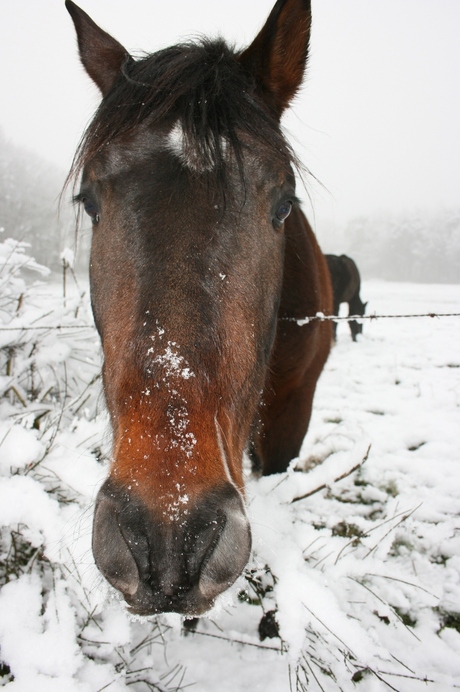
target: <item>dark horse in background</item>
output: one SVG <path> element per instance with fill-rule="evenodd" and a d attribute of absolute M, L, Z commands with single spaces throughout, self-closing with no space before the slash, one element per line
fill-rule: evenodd
<path fill-rule="evenodd" d="M 367 303 L 362 302 L 360 296 L 360 287 L 361 283 L 359 271 L 356 264 L 353 259 L 343 254 L 339 256 L 330 254 L 326 254 L 326 258 L 331 278 L 333 293 L 333 307 L 334 315 L 339 315 L 339 308 L 341 303 L 348 303 L 349 309 L 348 315 L 364 315 Z M 356 341 L 356 336 L 362 333 L 362 324 L 354 320 L 350 320 L 349 325 L 353 341 Z M 337 331 L 337 322 L 333 323 L 333 334 L 335 340 Z"/>
<path fill-rule="evenodd" d="M 92 546 L 96 564 L 110 583 L 122 593 L 132 612 L 145 615 L 171 611 L 194 617 L 212 607 L 215 597 L 229 587 L 245 567 L 251 548 L 251 534 L 244 503 L 243 454 L 246 449 L 265 474 L 280 472 L 297 456 L 308 426 L 316 383 L 330 350 L 332 330 L 328 320 L 299 326 L 295 319 L 332 311 L 332 294 L 326 262 L 295 196 L 295 158 L 280 129 L 280 117 L 301 85 L 307 56 L 311 18 L 308 0 L 278 0 L 262 30 L 247 49 L 235 53 L 221 39 L 179 44 L 137 60 L 70 0 L 65 3 L 75 24 L 82 64 L 102 93 L 102 101 L 78 148 L 72 173 L 82 179 L 77 199 L 93 222 L 90 274 L 92 309 L 104 352 L 103 385 L 113 433 L 113 448 L 109 475 L 99 491 L 95 509 Z"/>

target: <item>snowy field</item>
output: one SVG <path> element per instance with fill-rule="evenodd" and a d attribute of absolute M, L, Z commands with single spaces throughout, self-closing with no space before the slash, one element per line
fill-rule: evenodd
<path fill-rule="evenodd" d="M 17 272 L 25 252 L 2 245 L 0 327 L 34 326 L 33 330 L 0 331 L 0 661 L 0 684 L 9 692 L 141 692 L 145 690 L 210 692 L 326 690 L 437 692 L 460 689 L 460 318 L 366 321 L 360 342 L 352 343 L 346 322 L 339 325 L 338 340 L 318 386 L 312 422 L 300 456 L 286 474 L 247 481 L 247 500 L 253 535 L 253 555 L 245 573 L 194 631 L 186 633 L 179 615 L 132 619 L 95 570 L 90 550 L 92 504 L 105 472 L 110 443 L 100 392 L 98 341 L 91 324 L 88 298 L 67 273 L 66 299 L 56 281 L 27 288 Z M 460 312 L 460 285 L 424 285 L 366 282 L 361 294 L 372 314 Z"/>

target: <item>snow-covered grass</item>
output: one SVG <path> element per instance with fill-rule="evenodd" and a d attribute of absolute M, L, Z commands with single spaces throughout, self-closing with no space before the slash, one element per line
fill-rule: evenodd
<path fill-rule="evenodd" d="M 130 617 L 95 569 L 90 550 L 92 501 L 105 474 L 110 442 L 99 389 L 99 348 L 94 330 L 73 327 L 91 323 L 88 296 L 69 280 L 65 299 L 57 282 L 27 286 L 16 272 L 21 263 L 4 262 L 0 278 L 9 291 L 8 305 L 0 304 L 0 326 L 62 326 L 52 330 L 0 331 L 0 588 L 0 683 L 10 692 L 109 692 L 192 689 L 203 692 L 318 690 L 355 690 L 444 691 L 460 688 L 460 483 L 458 437 L 460 426 L 460 319 L 378 320 L 365 324 L 361 341 L 352 344 L 347 325 L 339 324 L 338 340 L 320 381 L 311 425 L 300 456 L 287 473 L 263 479 L 247 478 L 247 501 L 253 534 L 253 555 L 245 573 L 208 616 L 197 623 L 195 632 L 185 632 L 180 616 L 170 615 L 147 619 Z M 460 312 L 460 286 L 367 282 L 361 294 L 375 313 Z"/>

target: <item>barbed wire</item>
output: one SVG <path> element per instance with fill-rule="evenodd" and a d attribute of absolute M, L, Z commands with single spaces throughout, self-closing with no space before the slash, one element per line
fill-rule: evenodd
<path fill-rule="evenodd" d="M 57 325 L 35 326 L 31 326 L 27 327 L 23 326 L 11 327 L 0 327 L 0 331 L 26 331 L 49 330 L 82 329 L 95 329 L 95 326 L 90 324 L 85 324 L 83 325 Z"/>
<path fill-rule="evenodd" d="M 460 317 L 460 313 L 437 313 L 431 312 L 427 313 L 405 314 L 384 314 L 380 315 L 376 314 L 339 316 L 335 315 L 325 315 L 319 312 L 316 315 L 303 318 L 285 317 L 278 318 L 281 320 L 295 322 L 300 326 L 308 324 L 309 322 L 317 320 L 322 321 L 327 321 L 327 320 L 336 322 L 343 321 L 349 322 L 354 321 L 386 319 L 409 318 L 435 318 L 456 317 Z"/>
<path fill-rule="evenodd" d="M 310 322 L 318 320 L 323 321 L 332 321 L 336 322 L 343 321 L 349 322 L 354 321 L 386 319 L 411 318 L 456 318 L 460 317 L 460 313 L 441 313 L 429 312 L 427 313 L 405 314 L 384 314 L 354 315 L 343 316 L 331 315 L 326 315 L 319 313 L 313 316 L 308 316 L 303 318 L 287 317 L 280 317 L 278 320 L 295 322 L 300 326 L 304 326 Z M 0 327 L 0 331 L 25 331 L 79 329 L 95 329 L 95 325 L 87 324 L 81 325 L 58 325 L 34 326 Z"/>

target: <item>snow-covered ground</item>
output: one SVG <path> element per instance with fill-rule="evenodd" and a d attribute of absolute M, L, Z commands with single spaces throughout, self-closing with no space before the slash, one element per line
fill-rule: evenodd
<path fill-rule="evenodd" d="M 103 692 L 194 689 L 198 692 L 321 690 L 385 690 L 442 692 L 460 688 L 460 318 L 422 318 L 366 321 L 361 341 L 352 344 L 346 323 L 339 324 L 338 340 L 319 383 L 312 422 L 300 456 L 287 474 L 247 481 L 247 501 L 252 525 L 254 552 L 245 574 L 221 599 L 209 617 L 199 621 L 196 632 L 184 633 L 180 616 L 168 615 L 149 619 L 131 618 L 94 568 L 90 548 L 92 501 L 106 472 L 105 459 L 109 449 L 107 423 L 99 394 L 97 338 L 92 330 L 71 328 L 91 322 L 87 299 L 71 288 L 69 279 L 65 304 L 55 284 L 39 286 L 28 292 L 18 283 L 10 292 L 17 304 L 13 316 L 0 306 L 4 326 L 38 325 L 65 325 L 61 330 L 0 332 L 1 371 L 0 430 L 0 661 L 0 684 L 9 692 Z M 371 313 L 460 312 L 460 286 L 365 282 L 361 293 Z"/>

